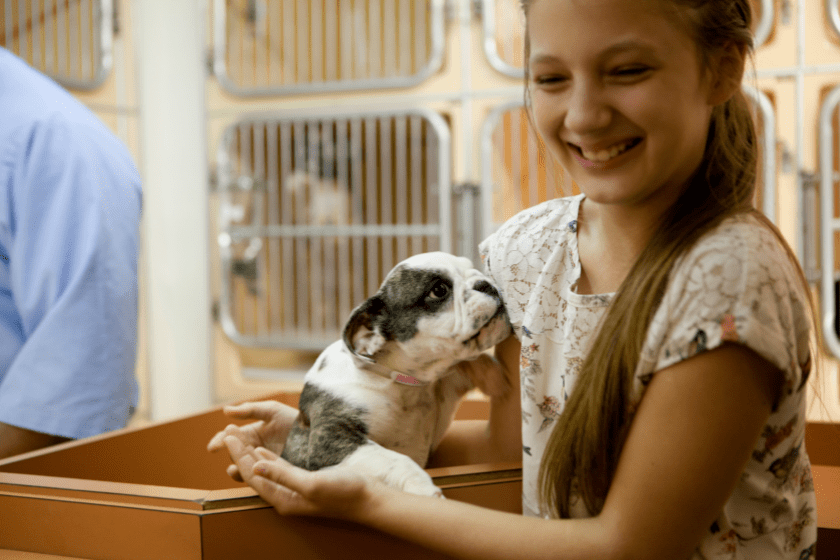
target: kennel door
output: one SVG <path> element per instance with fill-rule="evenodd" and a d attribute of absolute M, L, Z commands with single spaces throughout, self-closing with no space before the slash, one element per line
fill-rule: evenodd
<path fill-rule="evenodd" d="M 758 142 L 759 167 L 754 202 L 755 207 L 761 209 L 765 216 L 775 223 L 777 222 L 777 176 L 778 172 L 776 154 L 777 136 L 775 110 L 773 103 L 770 98 L 765 92 L 745 85 L 742 90 L 752 102 L 753 114 Z"/>
<path fill-rule="evenodd" d="M 579 193 L 577 187 L 548 153 L 543 142 L 533 129 L 522 101 L 514 100 L 500 105 L 490 111 L 483 122 L 480 134 L 482 175 L 480 196 L 483 220 L 481 237 L 485 238 L 507 220 L 520 211 L 547 200 Z"/>
<path fill-rule="evenodd" d="M 414 254 L 433 250 L 452 251 L 450 132 L 445 118 L 425 108 L 393 111 L 359 111 L 330 114 L 298 112 L 245 117 L 226 129 L 218 149 L 219 221 L 219 244 L 222 275 L 219 316 L 223 329 L 234 342 L 246 346 L 320 350 L 340 337 L 342 327 L 354 307 L 375 293 L 387 273 L 398 262 Z"/>
<path fill-rule="evenodd" d="M 491 66 L 501 73 L 511 77 L 520 78 L 524 76 L 523 68 L 524 36 L 524 19 L 520 6 L 520 0 L 479 0 L 482 19 L 482 41 L 484 53 Z M 775 15 L 775 4 L 773 0 L 752 0 L 754 11 L 754 45 L 756 49 L 766 42 L 772 31 Z M 840 27 L 840 17 L 832 14 L 835 27 Z M 840 0 L 828 0 L 836 5 Z"/>
<path fill-rule="evenodd" d="M 225 91 L 241 96 L 281 95 L 415 86 L 440 69 L 444 50 L 444 0 L 216 0 L 213 4 L 214 50 L 213 71 Z"/>
<path fill-rule="evenodd" d="M 822 311 L 823 339 L 825 346 L 834 357 L 840 358 L 840 318 L 838 312 L 838 286 L 840 282 L 840 113 L 840 84 L 831 90 L 824 99 L 821 109 L 819 127 L 820 186 L 819 190 L 820 224 L 820 269 L 821 275 L 820 286 Z"/>
<path fill-rule="evenodd" d="M 102 84 L 112 67 L 113 24 L 113 0 L 0 0 L 0 45 L 25 60 L 35 68 L 53 78 L 67 88 L 81 90 L 91 90 Z"/>

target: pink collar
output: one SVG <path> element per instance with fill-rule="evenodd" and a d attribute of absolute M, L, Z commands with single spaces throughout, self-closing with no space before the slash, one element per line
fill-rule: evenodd
<path fill-rule="evenodd" d="M 428 383 L 411 376 L 397 372 L 392 373 L 392 380 L 398 383 L 406 385 L 419 386 L 428 384 Z M 393 375 L 395 373 L 396 376 Z"/>
<path fill-rule="evenodd" d="M 353 354 L 358 358 L 365 363 L 364 368 L 380 376 L 389 378 L 393 381 L 400 384 L 412 386 L 422 386 L 430 384 L 414 377 L 392 369 L 377 363 L 372 357 L 359 354 Z"/>

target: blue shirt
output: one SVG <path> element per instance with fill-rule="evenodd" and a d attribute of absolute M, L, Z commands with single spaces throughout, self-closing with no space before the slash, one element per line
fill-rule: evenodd
<path fill-rule="evenodd" d="M 140 177 L 127 150 L 95 115 L 66 91 L 0 47 L 0 422 L 44 433 L 77 439 L 123 427 L 138 399 L 134 372 L 136 352 L 138 235 L 141 206 Z"/>

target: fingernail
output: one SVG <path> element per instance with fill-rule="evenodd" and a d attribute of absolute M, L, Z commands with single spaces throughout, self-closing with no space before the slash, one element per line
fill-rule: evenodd
<path fill-rule="evenodd" d="M 264 465 L 258 465 L 254 467 L 254 473 L 263 476 L 267 474 L 267 469 Z"/>

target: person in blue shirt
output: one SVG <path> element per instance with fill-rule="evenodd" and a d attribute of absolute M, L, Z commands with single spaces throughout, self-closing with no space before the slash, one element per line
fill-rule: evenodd
<path fill-rule="evenodd" d="M 91 111 L 60 87 L 8 51 L 0 48 L 0 459 L 67 440 L 82 438 L 124 427 L 137 403 L 138 390 L 135 375 L 138 283 L 137 274 L 139 224 L 142 200 L 140 176 L 126 148 Z"/>

